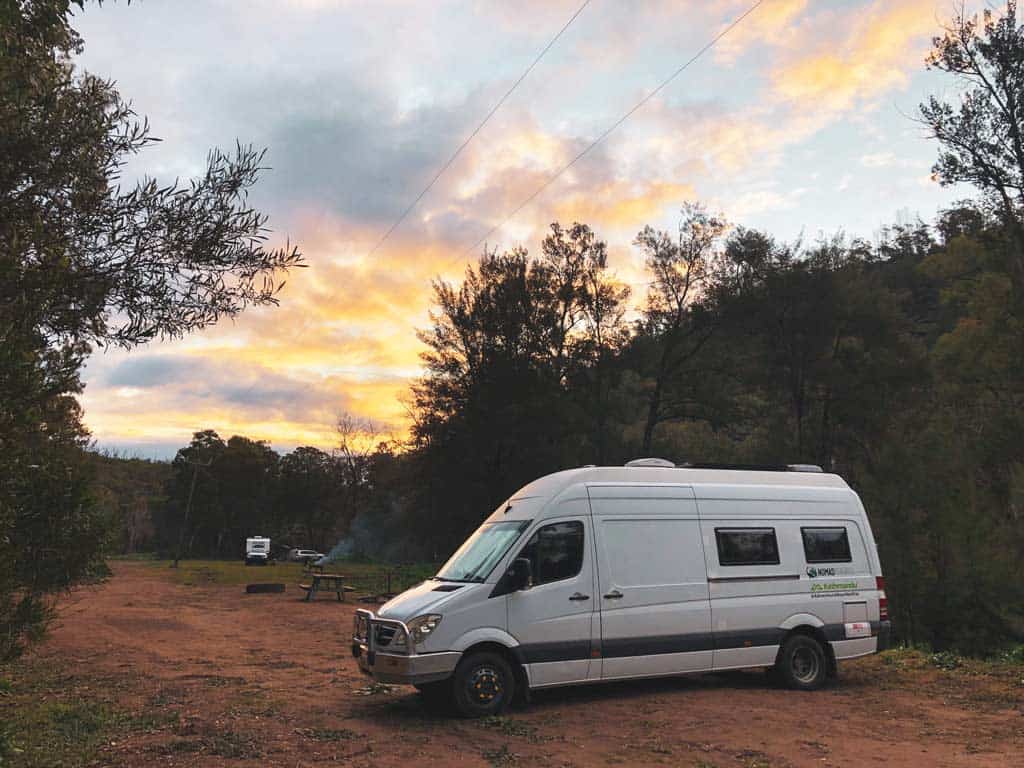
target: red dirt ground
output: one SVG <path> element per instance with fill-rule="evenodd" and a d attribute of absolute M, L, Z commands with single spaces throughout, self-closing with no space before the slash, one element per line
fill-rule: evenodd
<path fill-rule="evenodd" d="M 113 563 L 114 577 L 100 586 L 78 589 L 63 604 L 53 633 L 28 662 L 60 670 L 76 693 L 115 689 L 119 708 L 163 713 L 165 724 L 102 747 L 100 764 L 118 766 L 332 765 L 573 766 L 637 765 L 732 766 L 1024 766 L 1024 682 L 1019 669 L 999 674 L 973 674 L 870 658 L 841 665 L 839 682 L 814 694 L 774 689 L 759 671 L 571 688 L 537 694 L 531 706 L 485 722 L 462 721 L 426 711 L 413 688 L 373 689 L 348 653 L 353 603 L 342 605 L 325 597 L 307 605 L 294 585 L 283 595 L 248 596 L 237 586 L 182 587 L 161 570 L 143 564 Z"/>

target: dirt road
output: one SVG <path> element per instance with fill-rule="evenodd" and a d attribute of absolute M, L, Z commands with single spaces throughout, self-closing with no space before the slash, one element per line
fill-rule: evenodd
<path fill-rule="evenodd" d="M 34 670 L 58 683 L 43 696 L 94 699 L 109 709 L 132 714 L 134 726 L 100 744 L 93 764 L 121 766 L 327 765 L 586 766 L 663 764 L 677 766 L 1024 766 L 1024 671 L 1011 669 L 989 674 L 939 670 L 915 658 L 872 658 L 842 665 L 838 684 L 811 694 L 774 689 L 760 672 L 747 672 L 567 689 L 536 695 L 530 708 L 484 722 L 458 721 L 426 712 L 413 688 L 379 689 L 360 675 L 347 650 L 353 607 L 326 599 L 306 605 L 292 584 L 284 595 L 247 596 L 236 586 L 187 587 L 172 582 L 165 571 L 144 564 L 114 563 L 114 576 L 106 584 L 77 590 L 63 604 L 51 637 L 23 664 L 23 676 Z"/>

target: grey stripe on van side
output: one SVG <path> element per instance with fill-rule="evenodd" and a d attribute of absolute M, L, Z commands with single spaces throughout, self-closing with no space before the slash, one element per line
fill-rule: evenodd
<path fill-rule="evenodd" d="M 520 655 L 523 663 L 541 663 L 588 659 L 591 655 L 591 642 L 589 638 L 584 640 L 526 644 L 519 646 Z"/>
<path fill-rule="evenodd" d="M 779 645 L 786 631 L 778 628 L 768 628 L 764 629 L 757 629 L 737 630 L 714 633 L 715 649 L 731 649 L 749 647 L 757 647 Z"/>
<path fill-rule="evenodd" d="M 609 639 L 602 642 L 601 656 L 608 658 L 617 658 L 635 656 L 704 651 L 713 649 L 713 639 L 711 633 L 692 633 L 679 635 L 630 638 Z"/>
<path fill-rule="evenodd" d="M 560 642 L 527 644 L 519 646 L 517 655 L 523 663 L 537 663 L 578 660 L 594 657 L 615 658 L 770 646 L 780 645 L 787 631 L 776 628 L 767 628 L 658 636 L 609 639 L 602 642 L 585 640 Z M 846 639 L 844 623 L 824 625 L 821 629 L 826 639 L 832 642 Z M 880 622 L 872 621 L 872 635 L 878 635 Z"/>

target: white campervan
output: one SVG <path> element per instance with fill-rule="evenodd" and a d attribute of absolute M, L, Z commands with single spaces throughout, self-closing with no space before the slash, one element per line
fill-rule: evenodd
<path fill-rule="evenodd" d="M 265 565 L 269 563 L 271 549 L 270 548 L 271 540 L 265 537 L 258 536 L 246 538 L 245 564 L 248 565 L 254 564 Z"/>
<path fill-rule="evenodd" d="M 518 694 L 542 687 L 765 666 L 794 688 L 816 689 L 835 671 L 836 661 L 873 653 L 887 644 L 890 628 L 881 568 L 869 522 L 859 498 L 840 477 L 803 464 L 754 469 L 703 465 L 676 466 L 661 459 L 641 459 L 620 467 L 588 467 L 555 473 L 530 483 L 499 506 L 434 576 L 382 605 L 378 613 L 357 610 L 352 650 L 361 669 L 383 683 L 411 683 L 426 694 L 451 697 L 465 716 L 497 713 Z"/>

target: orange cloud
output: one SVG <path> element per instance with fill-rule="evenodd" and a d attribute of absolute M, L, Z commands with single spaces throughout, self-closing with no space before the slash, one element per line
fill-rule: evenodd
<path fill-rule="evenodd" d="M 791 43 L 798 34 L 801 18 L 809 4 L 809 0 L 773 0 L 764 3 L 747 19 L 719 41 L 715 48 L 715 60 L 721 63 L 731 63 L 756 44 L 763 43 L 778 46 Z M 750 4 L 745 0 L 732 4 L 736 14 L 742 13 Z"/>
<path fill-rule="evenodd" d="M 905 0 L 899 3 L 875 2 L 866 9 L 853 9 L 843 17 L 830 20 L 836 30 L 846 30 L 837 41 L 831 34 L 809 54 L 791 59 L 772 71 L 772 84 L 777 97 L 795 104 L 835 112 L 847 110 L 859 103 L 870 102 L 880 94 L 907 83 L 910 72 L 920 68 L 936 27 L 936 0 Z"/>
<path fill-rule="evenodd" d="M 575 189 L 568 195 L 560 195 L 553 207 L 555 214 L 554 219 L 561 221 L 600 222 L 600 229 L 613 228 L 629 232 L 664 216 L 667 211 L 678 210 L 682 203 L 696 198 L 696 191 L 692 185 L 665 181 L 647 183 L 624 180 L 614 180 L 601 185 L 583 190 Z"/>

